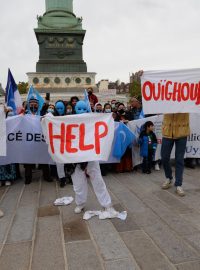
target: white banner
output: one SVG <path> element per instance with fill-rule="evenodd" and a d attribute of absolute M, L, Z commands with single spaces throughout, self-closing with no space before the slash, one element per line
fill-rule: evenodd
<path fill-rule="evenodd" d="M 4 106 L 2 105 L 0 105 L 0 156 L 6 156 L 6 126 L 5 117 Z"/>
<path fill-rule="evenodd" d="M 186 70 L 159 71 L 150 71 L 144 72 L 141 78 L 142 88 L 142 92 L 143 108 L 144 114 L 171 113 L 200 113 L 200 69 L 190 69 Z"/>
<path fill-rule="evenodd" d="M 23 115 L 18 116 L 14 116 L 6 119 L 7 139 L 7 157 L 0 157 L 0 165 L 15 163 L 42 164 L 49 164 L 54 163 L 48 153 L 48 147 L 44 139 L 41 127 L 40 120 L 40 116 Z"/>
<path fill-rule="evenodd" d="M 190 158 L 200 158 L 200 115 L 198 114 L 190 114 L 190 125 L 191 133 L 188 137 L 186 149 L 185 157 Z M 158 143 L 155 157 L 155 161 L 156 160 L 162 159 L 160 154 L 161 150 L 162 138 L 162 127 L 163 115 L 158 115 L 156 116 L 150 117 L 133 121 L 130 121 L 128 124 L 129 128 L 133 131 L 138 139 L 140 132 L 140 130 L 141 126 L 147 121 L 152 121 L 154 124 L 155 129 L 155 133 L 157 137 Z M 133 159 L 133 166 L 135 166 L 141 163 L 142 162 L 142 158 L 140 155 L 139 147 L 138 145 L 134 145 L 132 153 Z M 174 158 L 175 154 L 174 149 L 174 147 L 171 154 L 171 158 Z"/>
<path fill-rule="evenodd" d="M 111 151 L 112 144 L 114 137 L 114 122 L 112 114 L 105 114 L 103 113 L 99 114 L 91 113 L 87 114 L 73 115 L 61 117 L 46 116 L 46 117 L 42 119 L 42 128 L 45 135 L 48 146 L 48 150 L 53 160 L 59 163 L 74 163 L 90 161 L 100 161 L 98 160 L 107 161 Z"/>

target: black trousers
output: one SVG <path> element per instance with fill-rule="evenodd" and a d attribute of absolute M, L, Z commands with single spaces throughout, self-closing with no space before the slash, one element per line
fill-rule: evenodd
<path fill-rule="evenodd" d="M 32 169 L 33 169 L 35 165 L 33 164 L 26 164 L 24 165 L 25 169 L 25 179 L 31 181 L 32 181 Z M 43 173 L 43 176 L 44 180 L 48 181 L 50 177 L 50 172 L 49 165 L 45 164 L 41 164 L 43 165 L 40 165 L 40 167 Z"/>
<path fill-rule="evenodd" d="M 147 157 L 143 157 L 142 169 L 143 173 L 151 172 L 152 165 L 153 161 L 153 154 L 150 150 Z"/>

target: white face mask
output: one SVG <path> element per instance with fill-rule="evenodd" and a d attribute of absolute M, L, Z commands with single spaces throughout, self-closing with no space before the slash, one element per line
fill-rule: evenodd
<path fill-rule="evenodd" d="M 105 109 L 105 113 L 111 113 L 111 109 Z"/>
<path fill-rule="evenodd" d="M 54 109 L 48 109 L 47 111 L 48 113 L 52 113 L 53 114 L 54 113 Z"/>

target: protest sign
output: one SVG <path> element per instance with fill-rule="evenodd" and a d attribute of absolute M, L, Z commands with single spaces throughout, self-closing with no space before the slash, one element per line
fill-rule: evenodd
<path fill-rule="evenodd" d="M 44 139 L 41 127 L 40 120 L 40 116 L 24 115 L 20 115 L 18 116 L 14 116 L 6 119 L 7 139 L 7 157 L 0 157 L 0 165 L 15 163 L 40 164 L 49 164 L 53 163 L 52 159 L 48 153 L 48 147 Z"/>
<path fill-rule="evenodd" d="M 107 161 L 111 151 L 112 144 L 114 137 L 114 122 L 112 114 L 99 114 L 89 113 L 87 114 L 73 115 L 61 117 L 46 116 L 46 117 L 42 119 L 42 128 L 45 135 L 46 141 L 48 145 L 48 150 L 53 160 L 59 163 L 74 163 L 90 161 L 100 161 L 98 160 Z"/>
<path fill-rule="evenodd" d="M 200 128 L 199 130 L 200 123 L 200 119 L 199 114 L 190 114 L 190 136 L 188 136 L 186 148 L 185 157 L 190 158 L 200 158 Z M 130 121 L 128 124 L 129 127 L 136 136 L 138 139 L 140 132 L 140 130 L 143 124 L 147 121 L 151 121 L 154 123 L 155 133 L 157 137 L 158 143 L 155 157 L 155 161 L 161 159 L 161 153 L 160 155 L 161 150 L 162 138 L 162 127 L 163 115 L 158 115 L 156 116 L 150 117 L 133 121 Z M 141 163 L 142 162 L 142 158 L 140 155 L 139 146 L 138 148 L 137 142 L 133 147 L 132 152 L 133 162 L 133 166 L 135 166 Z M 175 158 L 175 150 L 174 147 L 171 154 L 171 158 Z"/>
<path fill-rule="evenodd" d="M 7 153 L 6 157 L 0 157 L 0 165 L 3 165 L 13 163 L 36 164 L 55 164 L 51 158 L 48 152 L 48 146 L 45 141 L 42 130 L 41 125 L 40 116 L 25 115 L 25 116 L 21 115 L 12 117 L 6 119 L 7 134 L 5 138 L 7 137 L 7 142 L 2 143 L 4 148 L 7 144 Z M 112 144 L 112 148 L 108 159 L 105 163 L 117 163 L 121 160 L 113 155 L 114 152 L 115 144 L 116 139 L 114 139 Z M 115 123 L 115 135 L 118 131 L 118 123 Z"/>
<path fill-rule="evenodd" d="M 145 114 L 162 113 L 200 113 L 200 69 L 189 69 L 187 70 L 158 71 L 150 71 L 144 72 L 141 78 L 142 89 L 143 110 Z"/>
<path fill-rule="evenodd" d="M 6 156 L 6 126 L 5 117 L 4 106 L 2 105 L 0 105 L 0 156 Z"/>

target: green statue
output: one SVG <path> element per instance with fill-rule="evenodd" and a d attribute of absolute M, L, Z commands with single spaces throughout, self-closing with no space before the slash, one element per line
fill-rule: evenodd
<path fill-rule="evenodd" d="M 47 13 L 49 11 L 60 10 L 67 11 L 73 13 L 73 0 L 46 0 L 46 9 Z"/>
<path fill-rule="evenodd" d="M 83 54 L 82 49 L 84 37 L 86 31 L 82 29 L 82 18 L 77 18 L 73 12 L 73 0 L 45 0 L 46 6 L 46 10 L 43 16 L 38 16 L 38 28 L 35 29 L 35 32 L 37 39 L 39 47 L 39 60 L 36 65 L 36 72 L 87 72 L 87 66 L 83 59 Z"/>
<path fill-rule="evenodd" d="M 52 28 L 58 29 L 58 28 L 67 30 L 68 29 L 78 30 L 82 30 L 82 20 L 81 18 L 77 18 L 73 12 L 73 0 L 45 0 L 46 4 L 46 11 L 43 16 L 39 16 L 38 19 L 38 29 L 54 29 Z"/>

